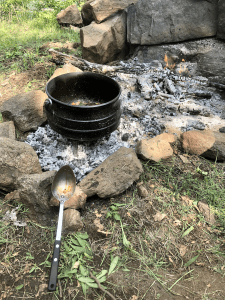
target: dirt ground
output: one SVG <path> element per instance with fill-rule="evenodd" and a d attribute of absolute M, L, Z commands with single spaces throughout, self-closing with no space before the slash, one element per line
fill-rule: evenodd
<path fill-rule="evenodd" d="M 149 300 L 153 299 L 170 300 L 181 300 L 185 299 L 200 300 L 220 300 L 225 299 L 225 242 L 224 229 L 218 221 L 213 225 L 209 224 L 194 203 L 195 195 L 176 194 L 173 186 L 168 184 L 166 175 L 158 165 L 150 165 L 143 162 L 145 171 L 139 180 L 147 191 L 147 196 L 141 196 L 136 182 L 123 194 L 113 198 L 103 200 L 96 197 L 88 199 L 85 208 L 80 211 L 84 227 L 82 231 L 89 235 L 88 241 L 94 257 L 86 262 L 89 269 L 99 272 L 104 269 L 109 270 L 111 254 L 120 257 L 119 262 L 114 272 L 108 276 L 104 285 L 107 289 L 116 299 L 131 300 Z M 51 258 L 57 221 L 57 211 L 55 216 L 54 227 L 48 228 L 32 222 L 24 208 L 19 209 L 18 218 L 27 222 L 26 226 L 22 227 L 14 226 L 11 222 L 2 220 L 7 210 L 16 208 L 19 204 L 4 200 L 5 192 L 1 191 L 0 196 L 0 220 L 1 224 L 0 233 L 0 299 L 78 299 L 97 299 L 108 300 L 112 298 L 99 289 L 90 287 L 85 297 L 79 282 L 74 278 L 70 279 L 64 278 L 58 280 L 57 291 L 53 293 L 47 292 Z M 47 69 L 53 66 L 52 62 L 35 65 L 32 69 L 20 74 L 12 73 L 2 77 L 0 84 L 0 104 L 6 99 L 19 93 L 35 89 L 40 89 L 44 91 L 48 76 Z M 205 160 L 197 157 L 184 154 L 178 150 L 173 159 L 164 163 L 173 170 L 174 177 L 178 182 L 182 174 L 190 173 L 201 182 L 205 177 L 195 171 L 199 165 L 204 172 L 210 172 L 211 164 Z M 130 244 L 127 248 L 124 244 L 123 233 L 120 223 L 111 217 L 107 217 L 107 213 L 112 211 L 112 207 L 115 203 L 124 205 L 118 207 L 117 213 L 121 216 L 124 231 Z M 225 163 L 217 163 L 217 169 L 225 174 Z M 224 175 L 217 178 L 224 187 Z M 186 162 L 180 158 L 181 153 L 186 158 Z"/>

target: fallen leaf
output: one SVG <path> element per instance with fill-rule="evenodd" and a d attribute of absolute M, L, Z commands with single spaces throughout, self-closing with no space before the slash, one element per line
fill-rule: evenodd
<path fill-rule="evenodd" d="M 74 264 L 73 268 L 77 269 L 79 265 L 79 261 L 76 261 Z"/>
<path fill-rule="evenodd" d="M 131 215 L 128 211 L 127 214 L 130 218 L 131 216 Z"/>
<path fill-rule="evenodd" d="M 188 206 L 192 206 L 193 202 L 193 200 L 192 200 L 187 196 L 181 196 L 181 198 L 185 205 L 186 203 Z"/>
<path fill-rule="evenodd" d="M 205 264 L 200 262 L 201 263 L 197 263 L 196 261 L 195 265 L 199 266 L 203 266 L 201 267 L 205 266 Z"/>
<path fill-rule="evenodd" d="M 99 230 L 103 230 L 104 228 L 105 227 L 101 224 L 99 219 L 95 219 L 94 222 L 94 223 L 98 229 Z"/>
<path fill-rule="evenodd" d="M 208 284 L 207 287 L 210 288 L 211 286 L 211 284 Z"/>
<path fill-rule="evenodd" d="M 138 300 L 138 297 L 135 295 L 134 294 L 130 300 Z"/>
<path fill-rule="evenodd" d="M 181 257 L 182 257 L 186 254 L 187 248 L 185 245 L 181 245 L 179 250 L 180 252 Z"/>
<path fill-rule="evenodd" d="M 157 212 L 156 215 L 153 216 L 154 220 L 157 221 L 162 221 L 166 216 L 166 214 L 163 214 L 159 212 Z"/>
<path fill-rule="evenodd" d="M 182 222 L 179 220 L 177 219 L 173 222 L 174 226 L 181 226 Z"/>
<path fill-rule="evenodd" d="M 47 290 L 48 285 L 46 284 L 40 284 L 39 287 L 38 293 L 36 294 L 36 298 L 40 296 L 39 295 L 40 293 L 45 291 L 46 290 Z"/>
<path fill-rule="evenodd" d="M 184 164 L 189 163 L 191 162 L 184 156 L 182 155 L 179 155 L 180 158 Z"/>

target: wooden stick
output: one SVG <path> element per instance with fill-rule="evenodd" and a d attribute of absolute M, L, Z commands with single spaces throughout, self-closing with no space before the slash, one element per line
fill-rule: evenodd
<path fill-rule="evenodd" d="M 116 298 L 109 292 L 104 289 L 101 285 L 98 279 L 93 275 L 91 271 L 90 272 L 90 277 L 95 280 L 100 290 L 107 294 L 114 300 L 116 300 Z"/>

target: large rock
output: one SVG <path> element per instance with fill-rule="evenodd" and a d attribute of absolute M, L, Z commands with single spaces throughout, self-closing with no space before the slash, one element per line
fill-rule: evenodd
<path fill-rule="evenodd" d="M 199 75 L 207 77 L 210 81 L 218 83 L 225 85 L 225 49 L 224 45 L 218 50 L 220 51 L 216 51 L 212 50 L 206 53 L 200 54 L 196 56 L 194 60 L 197 61 L 197 70 L 196 75 Z"/>
<path fill-rule="evenodd" d="M 215 36 L 217 29 L 217 0 L 208 1 L 208 0 L 195 1 L 191 0 L 139 0 L 136 4 L 131 6 L 128 8 L 127 37 L 128 42 L 132 44 L 149 45 L 173 42 L 176 42 L 204 37 Z"/>
<path fill-rule="evenodd" d="M 8 138 L 0 138 L 0 171 L 1 169 L 0 176 L 0 188 L 9 191 L 15 189 L 17 186 L 17 180 L 19 176 L 26 174 L 42 173 L 41 166 L 38 157 L 36 153 L 31 146 L 25 143 L 16 141 Z"/>
<path fill-rule="evenodd" d="M 120 58 L 124 58 L 126 53 L 126 11 L 116 14 L 115 16 L 100 24 L 93 22 L 89 25 L 85 27 L 81 28 L 80 35 L 82 48 L 83 58 L 91 62 L 103 64 Z"/>
<path fill-rule="evenodd" d="M 2 115 L 4 121 L 8 121 L 13 120 L 15 126 L 19 131 L 24 132 L 33 130 L 37 130 L 38 127 L 44 123 L 47 119 L 46 115 L 43 109 L 43 105 L 46 98 L 47 100 L 47 95 L 38 89 L 37 91 L 33 91 L 26 93 L 19 94 L 3 102 L 0 108 Z"/>
<path fill-rule="evenodd" d="M 90 0 L 86 2 L 85 2 L 83 6 L 82 5 L 81 14 L 83 21 L 84 25 L 86 26 L 90 24 L 94 19 L 94 18 L 92 10 L 92 6 L 90 4 L 96 0 Z"/>
<path fill-rule="evenodd" d="M 83 71 L 76 67 L 71 64 L 66 64 L 61 68 L 57 68 L 53 74 L 50 78 L 49 81 L 54 78 L 61 75 L 72 72 L 83 72 Z"/>
<path fill-rule="evenodd" d="M 29 217 L 33 220 L 44 225 L 50 225 L 51 221 L 54 216 L 53 212 L 49 204 L 50 199 L 52 194 L 51 191 L 51 187 L 56 171 L 50 171 L 39 174 L 24 175 L 19 177 L 17 181 L 17 190 L 12 193 L 12 197 L 17 197 L 17 201 L 22 202 L 29 209 L 28 212 Z"/>
<path fill-rule="evenodd" d="M 219 0 L 218 3 L 218 22 L 217 37 L 222 38 L 220 39 L 225 39 L 225 1 L 223 0 Z"/>
<path fill-rule="evenodd" d="M 147 139 L 139 141 L 137 144 L 136 148 L 136 152 L 139 157 L 145 160 L 149 160 L 157 162 L 161 160 L 162 159 L 166 159 L 170 158 L 173 154 L 173 150 L 170 144 L 175 142 L 176 141 L 176 137 L 172 134 L 168 133 L 163 133 L 151 139 Z"/>
<path fill-rule="evenodd" d="M 15 127 L 13 121 L 8 121 L 10 122 L 6 122 L 0 123 L 0 137 L 4 137 L 12 139 L 16 140 L 15 139 Z"/>
<path fill-rule="evenodd" d="M 135 3 L 139 0 L 96 0 L 90 2 L 89 5 L 92 11 L 92 14 L 96 22 L 96 23 L 100 23 L 106 19 L 110 16 L 117 12 L 122 10 L 126 8 L 130 5 Z"/>
<path fill-rule="evenodd" d="M 182 144 L 184 151 L 189 152 L 187 153 L 198 155 L 207 158 L 220 161 L 224 161 L 225 159 L 225 135 L 224 133 L 216 132 L 201 132 L 193 130 L 194 131 L 189 131 L 182 134 L 181 137 Z"/>
<path fill-rule="evenodd" d="M 134 181 L 138 180 L 143 170 L 141 162 L 138 159 L 133 149 L 129 149 L 122 146 L 120 149 L 110 156 L 94 170 L 87 175 L 79 184 L 81 188 L 88 197 L 92 196 L 96 194 L 101 198 L 105 198 L 114 196 L 124 192 L 127 188 L 131 186 Z"/>
<path fill-rule="evenodd" d="M 75 4 L 68 7 L 64 10 L 57 14 L 57 20 L 59 24 L 63 25 L 67 25 L 82 26 L 82 19 L 79 11 L 76 5 Z"/>
<path fill-rule="evenodd" d="M 72 197 L 66 201 L 64 205 L 64 209 L 71 208 L 75 209 L 82 208 L 83 208 L 86 202 L 87 196 L 80 188 L 79 186 L 76 186 L 75 191 Z M 54 197 L 52 197 L 50 201 L 50 205 L 53 206 L 59 206 L 60 202 Z"/>
<path fill-rule="evenodd" d="M 64 209 L 63 220 L 63 229 L 64 233 L 74 232 L 72 233 L 74 233 L 82 229 L 83 227 L 83 222 L 81 221 L 80 212 L 74 209 L 66 209 L 65 211 Z"/>

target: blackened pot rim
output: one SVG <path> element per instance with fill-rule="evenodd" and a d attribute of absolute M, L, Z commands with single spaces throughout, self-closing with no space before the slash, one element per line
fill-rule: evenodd
<path fill-rule="evenodd" d="M 48 82 L 46 86 L 46 92 L 48 97 L 52 100 L 57 102 L 58 104 L 68 106 L 66 107 L 79 108 L 77 109 L 81 108 L 83 109 L 88 108 L 86 109 L 102 107 L 110 104 L 119 99 L 119 98 L 121 94 L 121 88 L 117 81 L 105 75 L 96 73 L 88 72 L 69 72 L 55 77 Z M 119 90 L 119 91 L 116 97 L 109 101 L 99 105 L 84 106 L 80 105 L 71 105 L 56 99 L 49 94 L 48 89 L 48 85 L 56 78 L 67 75 L 67 74 L 84 75 L 84 76 L 90 74 L 95 74 L 96 77 L 100 77 L 107 78 L 112 81 L 116 84 Z M 75 77 L 77 77 L 76 75 Z"/>

